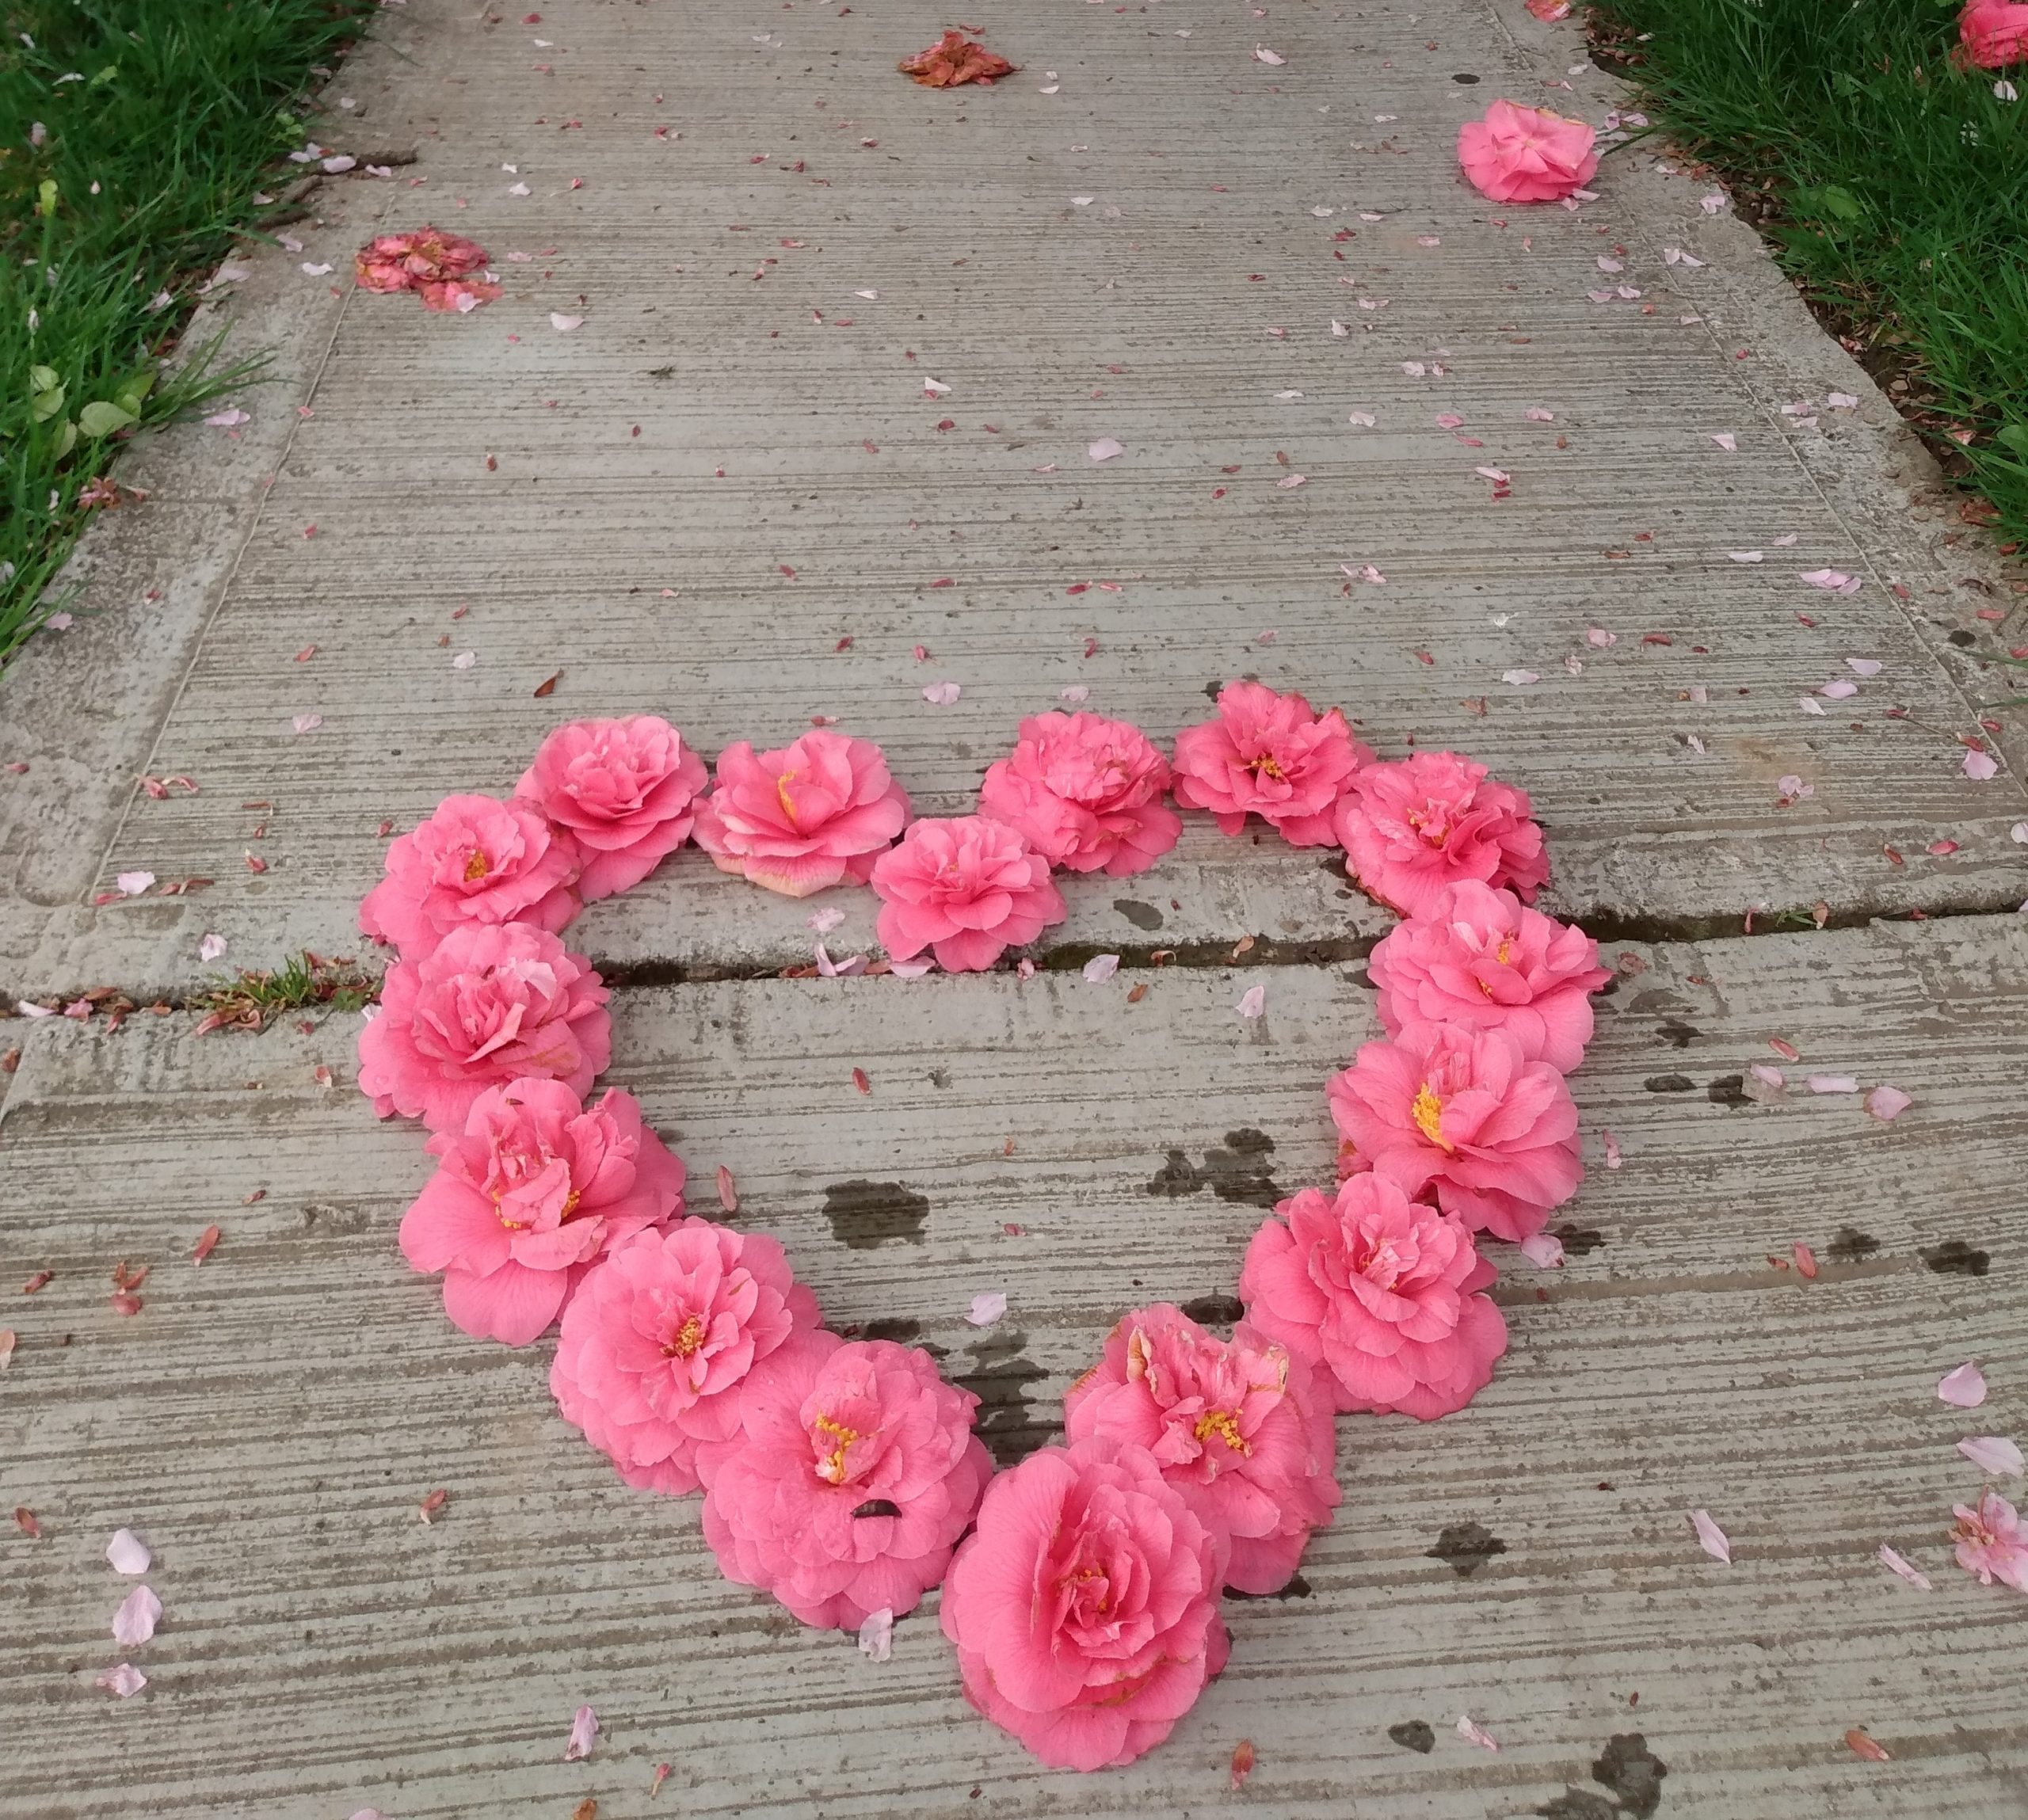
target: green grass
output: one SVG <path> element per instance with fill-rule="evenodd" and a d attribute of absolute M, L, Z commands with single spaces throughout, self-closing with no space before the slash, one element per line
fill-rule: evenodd
<path fill-rule="evenodd" d="M 2010 104 L 1993 92 L 2003 74 L 2028 97 L 2028 70 L 1961 70 L 1953 63 L 1958 0 L 1596 0 L 1594 37 L 1644 91 L 1653 123 L 1728 180 L 1744 215 L 1760 223 L 1786 272 L 1946 458 L 1945 465 L 1992 504 L 2001 535 L 2018 545 L 2028 538 L 2028 98 Z"/>
<path fill-rule="evenodd" d="M 0 662 L 4 662 L 57 604 L 45 594 L 93 509 L 106 509 L 104 478 L 131 429 L 192 410 L 249 371 L 213 345 L 166 373 L 160 363 L 189 314 L 194 283 L 228 251 L 233 235 L 275 214 L 252 201 L 265 179 L 276 188 L 298 173 L 280 159 L 305 140 L 303 93 L 374 13 L 373 0 L 0 0 Z"/>
<path fill-rule="evenodd" d="M 377 998 L 379 983 L 349 960 L 330 960 L 305 950 L 276 970 L 246 971 L 219 983 L 192 1001 L 194 1007 L 208 1014 L 199 1026 L 199 1034 L 223 1027 L 257 1031 L 284 1011 L 327 1006 L 342 1012 L 356 1012 Z"/>

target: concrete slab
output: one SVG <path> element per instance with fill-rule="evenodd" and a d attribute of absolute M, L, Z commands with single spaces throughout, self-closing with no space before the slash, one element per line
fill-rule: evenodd
<path fill-rule="evenodd" d="M 1949 1559 L 1949 1506 L 1977 1489 L 1959 1436 L 2021 1430 L 2027 1285 L 2016 1174 L 2028 959 L 2012 920 L 1965 920 L 1627 950 L 1576 1092 L 1592 1164 L 1559 1274 L 1502 1258 L 1514 1348 L 1490 1389 L 1452 1420 L 1344 1420 L 1345 1506 L 1307 1557 L 1301 1596 L 1231 1604 L 1234 1659 L 1168 1744 L 1130 1770 L 1083 1780 L 1045 1772 L 964 1707 L 931 1614 L 905 1620 L 884 1667 L 715 1578 L 688 1504 L 629 1492 L 551 1410 L 543 1345 L 518 1354 L 463 1339 L 395 1250 L 395 1223 L 428 1169 L 417 1133 L 374 1124 L 345 1083 L 353 1019 L 193 1040 L 190 1019 L 32 1026 L 0 1121 L 0 1275 L 56 1274 L 6 1311 L 21 1342 L 0 1387 L 0 1502 L 32 1507 L 43 1540 L 8 1531 L 0 1661 L 9 1758 L 0 1814 L 52 1820 L 148 1814 L 320 1820 L 369 1803 L 402 1820 L 559 1815 L 589 1795 L 603 1815 L 1403 1815 L 2013 1816 L 2028 1797 L 2018 1594 L 1980 1587 Z M 1357 969 L 1286 966 L 1268 973 L 1265 1018 L 1241 1021 L 1226 970 L 1135 971 L 1101 987 L 1064 978 L 731 982 L 620 994 L 615 1068 L 706 1186 L 720 1163 L 736 1171 L 747 1220 L 779 1235 L 837 1323 L 901 1323 L 986 1397 L 985 1432 L 1007 1456 L 1046 1436 L 1062 1390 L 1126 1305 L 1228 1292 L 1258 1209 L 1243 1156 L 1286 1190 L 1329 1170 L 1321 1080 L 1372 1027 Z M 166 1614 L 132 1701 L 96 1691 L 123 1582 L 101 1555 L 117 1525 L 147 1537 Z M 1916 1105 L 1886 1126 L 1843 1095 L 1742 1104 L 1737 1079 L 1778 1036 L 1817 1068 L 1903 1086 Z M 1938 1403 L 1935 1379 L 1971 1355 L 1994 1387 L 1976 1414 Z M 857 1179 L 922 1197 L 921 1222 L 869 1220 Z M 1174 1149 L 1221 1184 L 1176 1198 L 1147 1190 Z M 107 1275 L 120 1259 L 152 1266 L 136 1316 L 112 1313 Z M 571 1711 L 589 1701 L 606 1728 L 589 1763 L 561 1762 Z M 1684 1516 L 1707 1506 L 1734 1540 L 1729 1569 L 1699 1552 Z M 1447 1528 L 1491 1532 L 1476 1571 L 1431 1555 Z M 981 1289 L 1009 1293 L 1007 1319 L 982 1335 L 961 1315 Z M 1668 1766 L 1654 1803 L 1614 1767 L 1644 1751 Z M 1877 1566 L 1886 1541 L 1935 1577 L 1924 1595 Z M 1800 1239 L 1824 1261 L 1814 1282 L 1770 1266 Z M 1227 1761 L 1247 1737 L 1260 1763 L 1243 1795 L 1228 1791 Z M 1464 1711 L 1501 1741 L 1492 1756 L 1454 1736 Z M 1842 1738 L 1865 1726 L 1893 1761 L 1859 1761 Z M 225 1236 L 201 1270 L 186 1255 L 212 1221 Z M 1389 1737 L 1416 1720 L 1435 1734 L 1428 1755 Z M 414 1513 L 435 1487 L 451 1496 L 431 1527 Z"/>
<path fill-rule="evenodd" d="M 1206 686 L 1243 672 L 1344 705 L 1378 747 L 1454 744 L 1531 790 L 1553 836 L 1564 912 L 1649 931 L 1733 927 L 1748 908 L 1995 910 L 2028 892 L 2011 827 L 2028 809 L 2016 772 L 1975 785 L 1958 768 L 1992 683 L 1975 661 L 2011 639 L 2011 584 L 1934 516 L 1927 467 L 1863 375 L 1808 319 L 1750 233 L 1647 149 L 1618 152 L 1583 209 L 1498 210 L 1460 183 L 1449 147 L 1459 117 L 1499 91 L 1600 115 L 1619 91 L 1584 63 L 1576 36 L 1466 0 L 1317 9 L 1264 22 L 1248 12 L 1014 7 L 990 25 L 1024 72 L 989 93 L 917 91 L 891 65 L 946 21 L 921 4 L 750 17 L 691 6 L 560 0 L 538 28 L 439 0 L 414 0 L 353 82 L 376 135 L 421 145 L 413 177 L 344 189 L 317 257 L 337 261 L 377 223 L 440 219 L 493 248 L 509 295 L 465 319 L 429 317 L 406 299 L 329 296 L 279 252 L 248 262 L 303 287 L 309 392 L 234 561 L 203 572 L 206 611 L 180 635 L 173 691 L 155 652 L 45 641 L 8 678 L 0 747 L 32 763 L 0 807 L 13 871 L 0 952 L 20 989 L 189 990 L 204 932 L 225 933 L 239 963 L 345 947 L 387 821 L 406 826 L 450 788 L 501 789 L 558 718 L 650 708 L 671 714 L 699 745 L 787 740 L 820 713 L 882 742 L 925 810 L 960 809 L 1019 720 L 1071 688 L 1165 736 L 1207 712 Z M 1314 862 L 1204 839 L 1134 893 L 1176 906 L 1165 940 L 1219 943 L 1246 933 L 1340 942 L 1367 927 Z M 583 925 L 600 959 L 639 975 L 778 966 L 807 952 L 800 916 L 726 916 L 695 863 Z M 215 493 L 234 451 L 200 431 L 174 434 L 143 526 Z M 111 652 L 109 732 L 68 762 L 85 657 Z M 90 908 L 114 873 L 216 880 L 199 897 Z M 1134 938 L 1107 893 L 1082 892 L 1065 945 L 1111 948 Z M 193 776 L 203 794 L 152 801 L 130 785 L 135 772 Z M 1849 701 L 1813 696 L 1855 657 L 1883 665 Z M 131 613 L 134 570 L 112 565 L 91 602 Z M 1828 566 L 1860 578 L 1850 598 L 1797 581 Z M 294 394 L 249 401 L 269 430 Z M 920 690 L 948 678 L 965 694 L 940 709 Z M 1785 775 L 1816 794 L 1778 809 Z"/>

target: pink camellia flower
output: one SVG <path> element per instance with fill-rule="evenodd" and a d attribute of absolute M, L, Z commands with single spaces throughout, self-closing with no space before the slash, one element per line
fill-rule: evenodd
<path fill-rule="evenodd" d="M 1001 823 L 976 817 L 917 821 L 895 847 L 881 855 L 871 874 L 872 887 L 883 901 L 875 922 L 878 935 L 894 959 L 909 960 L 928 946 L 946 971 L 984 970 L 1008 947 L 1024 945 L 1068 914 L 1062 897 L 1050 880 L 1049 862 L 1030 849 L 1019 832 Z"/>
<path fill-rule="evenodd" d="M 2028 59 L 2028 6 L 2016 0 L 1969 0 L 1960 17 L 1961 56 L 1977 67 L 1997 69 Z"/>
<path fill-rule="evenodd" d="M 384 294 L 467 277 L 486 267 L 490 258 L 485 249 L 475 242 L 428 226 L 414 231 L 376 237 L 355 255 L 356 278 L 361 288 Z"/>
<path fill-rule="evenodd" d="M 1231 1548 L 1225 1583 L 1245 1593 L 1263 1594 L 1279 1590 L 1295 1571 L 1311 1529 L 1327 1524 L 1341 1495 L 1334 1478 L 1335 1430 L 1328 1389 L 1312 1384 L 1309 1367 L 1289 1349 L 1242 1324 L 1230 1342 L 1219 1340 L 1172 1304 L 1157 1304 L 1126 1316 L 1107 1337 L 1103 1360 L 1065 1394 L 1065 1433 L 1072 1443 L 1095 1436 L 1147 1449 L 1203 1521 L 1226 1536 Z"/>
<path fill-rule="evenodd" d="M 890 776 L 879 745 L 820 729 L 802 735 L 786 748 L 757 754 L 746 741 L 736 742 L 719 755 L 715 789 L 696 803 L 696 836 L 721 869 L 794 898 L 807 896 L 848 880 L 865 883 L 878 856 L 902 831 L 909 815 L 909 798 Z"/>
<path fill-rule="evenodd" d="M 702 1529 L 727 1578 L 768 1591 L 806 1624 L 856 1630 L 876 1611 L 905 1614 L 943 1578 L 955 1542 L 970 1523 L 993 1466 L 972 1428 L 977 1396 L 944 1383 L 928 1353 L 886 1341 L 848 1342 L 819 1330 L 781 1349 L 750 1375 L 741 1399 L 742 1433 L 722 1447 L 706 1447 L 701 1464 L 707 1489 Z"/>
<path fill-rule="evenodd" d="M 1330 1385 L 1338 1411 L 1397 1411 L 1426 1421 L 1462 1408 L 1489 1380 L 1508 1342 L 1504 1316 L 1482 1290 L 1496 1278 L 1492 1266 L 1481 1258 L 1461 1218 L 1412 1201 L 1391 1178 L 1366 1172 L 1341 1182 L 1334 1201 L 1317 1189 L 1304 1189 L 1276 1207 L 1282 1219 L 1265 1220 L 1248 1247 L 1239 1284 L 1248 1322 L 1317 1369 L 1321 1383 Z"/>
<path fill-rule="evenodd" d="M 1968 1571 L 1977 1574 L 1983 1585 L 1990 1585 L 1996 1578 L 2021 1592 L 2028 1593 L 2028 1538 L 2015 1506 L 1989 1488 L 1983 1492 L 1976 1509 L 1957 1505 L 1953 1508 L 1958 1521 L 1951 1531 L 1957 1563 Z"/>
<path fill-rule="evenodd" d="M 1498 203 L 1557 201 L 1588 183 L 1599 168 L 1593 130 L 1584 123 L 1501 99 L 1492 103 L 1483 120 L 1463 123 L 1458 139 L 1458 158 L 1467 177 L 1481 192 Z"/>
<path fill-rule="evenodd" d="M 451 931 L 464 927 L 518 923 L 555 934 L 569 924 L 581 906 L 573 888 L 579 875 L 579 851 L 569 833 L 552 828 L 539 808 L 531 803 L 475 794 L 447 796 L 425 822 L 390 843 L 384 859 L 386 876 L 363 899 L 357 919 L 362 931 L 375 939 L 395 944 L 406 961 L 421 961 Z"/>
<path fill-rule="evenodd" d="M 754 1366 L 816 1326 L 820 1316 L 813 1293 L 794 1280 L 781 1246 L 770 1237 L 738 1232 L 693 1217 L 669 1229 L 648 1228 L 613 1247 L 584 1277 L 565 1309 L 550 1382 L 562 1414 L 611 1458 L 630 1484 L 674 1494 L 699 1488 L 700 1447 L 730 1440 L 738 1432 L 742 1386 Z"/>
<path fill-rule="evenodd" d="M 1525 791 L 1489 780 L 1485 767 L 1450 752 L 1417 752 L 1404 761 L 1369 764 L 1361 771 L 1338 808 L 1335 826 L 1353 875 L 1364 890 L 1409 916 L 1428 916 L 1444 887 L 1465 878 L 1511 889 L 1529 903 L 1549 874 L 1542 837 Z"/>
<path fill-rule="evenodd" d="M 583 720 L 557 728 L 546 738 L 516 787 L 517 793 L 574 836 L 583 864 L 578 889 L 587 902 L 632 888 L 690 835 L 694 821 L 695 800 L 708 780 L 705 764 L 665 720 L 643 714 L 622 720 Z"/>
<path fill-rule="evenodd" d="M 967 1698 L 983 1715 L 1013 1734 L 1048 1766 L 1087 1771 L 1128 1763 L 1162 1741 L 1225 1662 L 1230 1645 L 1217 1607 L 1226 1568 L 1224 1537 L 1202 1521 L 1149 1450 L 1095 1435 L 1065 1448 L 1043 1448 L 989 1483 L 974 1533 L 957 1550 L 941 1595 L 941 1628 L 956 1647 Z"/>
<path fill-rule="evenodd" d="M 1218 696 L 1218 718 L 1185 729 L 1177 736 L 1173 792 L 1179 804 L 1211 810 L 1222 833 L 1239 834 L 1250 811 L 1259 814 L 1296 846 L 1329 845 L 1332 841 L 1332 814 L 1358 769 L 1374 756 L 1352 736 L 1339 709 L 1317 715 L 1301 694 L 1282 695 L 1258 683 L 1240 680 L 1228 683 Z"/>
<path fill-rule="evenodd" d="M 990 766 L 983 779 L 979 813 L 1017 829 L 1033 849 L 1055 865 L 1080 873 L 1103 870 L 1111 876 L 1125 876 L 1146 870 L 1176 843 L 1181 820 L 1161 799 L 1171 781 L 1170 768 L 1158 748 L 1132 725 L 1087 714 L 1050 713 L 1024 719 L 1012 756 Z"/>
<path fill-rule="evenodd" d="M 550 1327 L 585 1270 L 605 1251 L 642 1229 L 682 1213 L 684 1166 L 644 1124 L 633 1095 L 612 1090 L 589 1107 L 566 1084 L 552 1079 L 527 1079 L 486 1089 L 474 1101 L 462 1130 L 437 1133 L 427 1148 L 440 1159 L 437 1171 L 402 1217 L 399 1237 L 405 1257 L 420 1272 L 444 1272 L 444 1305 L 452 1322 L 468 1335 L 525 1346 Z"/>
<path fill-rule="evenodd" d="M 1419 1022 L 1405 1025 L 1393 1039 L 1363 1045 L 1351 1067 L 1331 1078 L 1326 1089 L 1334 1121 L 1352 1151 L 1353 1166 L 1387 1175 L 1411 1195 L 1433 1184 L 1439 1205 L 1470 1227 L 1514 1242 L 1541 1230 L 1550 1210 L 1571 1197 L 1583 1177 L 1575 1109 L 1562 1076 L 1544 1061 L 1527 1062 L 1516 1039 L 1504 1030 Z"/>
<path fill-rule="evenodd" d="M 584 957 L 570 953 L 554 935 L 519 923 L 467 926 L 452 931 L 422 961 L 399 961 L 383 979 L 380 1011 L 360 1032 L 359 1084 L 379 1116 L 421 1117 L 433 1132 L 461 1128 L 475 1101 L 488 1088 L 525 1077 L 556 1079 L 581 1097 L 610 1058 L 611 1030 L 606 990 Z"/>
<path fill-rule="evenodd" d="M 1610 972 L 1597 965 L 1597 943 L 1583 931 L 1523 905 L 1513 893 L 1465 879 L 1439 893 L 1428 912 L 1399 924 L 1375 947 L 1368 965 L 1382 1025 L 1392 1033 L 1409 1022 L 1427 1021 L 1505 1030 L 1519 1042 L 1525 1060 L 1543 1060 L 1565 1074 L 1577 1068 L 1594 1029 L 1591 996 L 1610 980 Z"/>

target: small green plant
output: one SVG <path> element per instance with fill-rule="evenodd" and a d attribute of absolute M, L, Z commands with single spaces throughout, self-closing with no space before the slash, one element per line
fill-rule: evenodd
<path fill-rule="evenodd" d="M 275 1017 L 290 1011 L 323 1007 L 342 1012 L 355 1012 L 379 999 L 379 979 L 363 973 L 350 958 L 328 959 L 306 950 L 276 970 L 243 970 L 231 978 L 219 977 L 216 985 L 193 999 L 192 1007 L 204 1013 L 196 1033 L 203 1035 L 223 1028 L 260 1031 Z"/>

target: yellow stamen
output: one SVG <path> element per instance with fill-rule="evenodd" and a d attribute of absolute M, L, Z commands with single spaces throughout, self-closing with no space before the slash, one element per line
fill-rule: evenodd
<path fill-rule="evenodd" d="M 793 828 L 796 824 L 795 810 L 787 787 L 798 774 L 793 771 L 782 773 L 777 779 L 778 799 L 783 815 Z"/>
<path fill-rule="evenodd" d="M 1198 1418 L 1195 1429 L 1195 1437 L 1201 1443 L 1215 1434 L 1225 1442 L 1228 1448 L 1243 1455 L 1250 1455 L 1251 1447 L 1240 1432 L 1236 1412 L 1214 1409 L 1205 1412 Z"/>
<path fill-rule="evenodd" d="M 814 1426 L 820 1431 L 833 1437 L 837 1444 L 832 1452 L 817 1464 L 818 1475 L 833 1484 L 843 1483 L 846 1475 L 845 1456 L 849 1447 L 861 1437 L 859 1433 L 821 1414 L 816 1418 Z"/>
<path fill-rule="evenodd" d="M 1271 755 L 1259 755 L 1248 763 L 1248 768 L 1254 771 L 1256 776 L 1264 775 L 1277 781 L 1286 781 L 1286 775 L 1275 759 Z"/>
<path fill-rule="evenodd" d="M 581 1192 L 574 1187 L 567 1194 L 560 1217 L 561 1220 L 567 1220 L 574 1213 L 581 1200 Z"/>
<path fill-rule="evenodd" d="M 1511 938 L 1504 936 L 1496 951 L 1496 964 L 1504 965 L 1509 963 L 1511 951 Z"/>
<path fill-rule="evenodd" d="M 486 876 L 491 868 L 491 862 L 482 850 L 475 849 L 468 859 L 463 874 L 464 882 L 475 882 Z"/>
<path fill-rule="evenodd" d="M 682 1327 L 673 1339 L 665 1345 L 662 1350 L 665 1357 L 688 1359 L 700 1349 L 704 1335 L 704 1324 L 700 1316 L 694 1314 L 687 1318 Z"/>
<path fill-rule="evenodd" d="M 1454 1148 L 1442 1134 L 1439 1123 L 1443 1104 L 1425 1080 L 1421 1083 L 1411 1109 L 1412 1118 L 1418 1128 L 1428 1140 L 1447 1152 L 1452 1152 Z"/>

